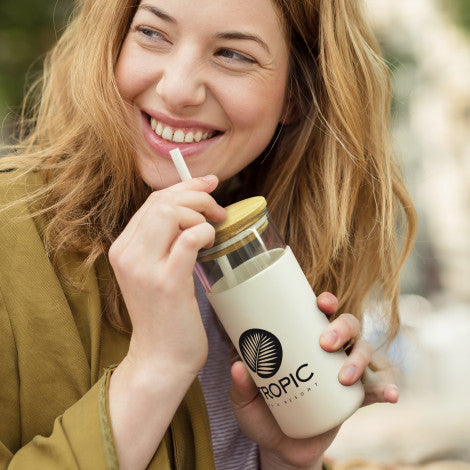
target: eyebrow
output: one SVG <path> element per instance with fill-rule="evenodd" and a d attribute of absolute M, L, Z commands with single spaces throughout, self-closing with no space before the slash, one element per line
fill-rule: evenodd
<path fill-rule="evenodd" d="M 255 42 L 259 44 L 266 52 L 270 53 L 268 45 L 258 36 L 253 34 L 235 31 L 220 32 L 216 37 L 221 39 L 236 40 L 250 40 Z M 146 10 L 152 13 L 161 19 L 167 22 L 174 24 L 177 23 L 175 19 L 166 13 L 158 9 L 153 6 L 146 4 L 141 4 L 138 8 Z"/>
<path fill-rule="evenodd" d="M 266 52 L 270 53 L 269 47 L 259 36 L 247 33 L 240 32 L 236 31 L 231 31 L 227 32 L 223 32 L 216 35 L 219 38 L 231 40 L 249 40 L 254 41 L 260 45 Z"/>
<path fill-rule="evenodd" d="M 141 4 L 138 9 L 143 9 L 148 11 L 152 13 L 163 20 L 167 22 L 174 23 L 176 23 L 176 20 L 174 18 L 160 10 L 150 5 L 146 4 Z"/>

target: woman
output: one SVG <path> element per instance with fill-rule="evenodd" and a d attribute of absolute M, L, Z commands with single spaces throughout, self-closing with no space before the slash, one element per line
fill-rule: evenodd
<path fill-rule="evenodd" d="M 0 461 L 3 467 L 33 468 L 213 468 L 213 453 L 220 468 L 321 468 L 322 455 L 338 430 L 307 440 L 291 440 L 278 429 L 241 362 L 232 365 L 231 402 L 239 427 L 223 442 L 231 413 L 215 423 L 213 412 L 229 403 L 213 403 L 207 395 L 208 417 L 197 373 L 204 389 L 204 371 L 210 368 L 211 377 L 229 368 L 211 361 L 207 337 L 218 331 L 212 315 L 206 315 L 207 335 L 201 320 L 205 298 L 196 299 L 192 272 L 198 250 L 214 242 L 211 224 L 225 219 L 224 205 L 254 193 L 266 195 L 272 217 L 297 256 L 316 293 L 326 289 L 335 293 L 319 295 L 318 305 L 334 319 L 319 341 L 325 350 L 334 351 L 359 336 L 361 313 L 372 287 L 380 296 L 390 315 L 389 341 L 397 331 L 398 272 L 410 249 L 415 227 L 414 211 L 386 146 L 390 90 L 386 70 L 356 1 L 231 0 L 188 2 L 177 0 L 83 0 L 77 8 L 75 17 L 46 61 L 43 84 L 31 121 L 25 118 L 15 155 L 3 161 L 1 246 L 4 263 L 1 276 L 1 373 L 6 379 L 1 387 Z M 338 378 L 346 386 L 360 379 L 370 359 L 370 345 L 357 340 Z M 179 145 L 194 179 L 180 184 L 167 152 Z M 390 384 L 369 385 L 367 402 L 398 400 L 397 389 Z M 403 209 L 408 229 L 398 251 L 395 228 L 399 210 Z M 240 443 L 228 458 L 220 450 L 228 440 Z"/>

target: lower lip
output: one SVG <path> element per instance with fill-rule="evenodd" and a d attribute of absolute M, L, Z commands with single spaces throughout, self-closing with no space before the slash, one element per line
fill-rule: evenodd
<path fill-rule="evenodd" d="M 177 147 L 180 149 L 183 156 L 188 157 L 201 153 L 209 147 L 217 142 L 223 134 L 218 135 L 212 138 L 198 142 L 188 143 L 183 142 L 181 143 L 171 142 L 163 139 L 155 133 L 151 127 L 147 117 L 142 114 L 144 136 L 151 148 L 161 156 L 171 159 L 171 157 L 169 152 Z"/>

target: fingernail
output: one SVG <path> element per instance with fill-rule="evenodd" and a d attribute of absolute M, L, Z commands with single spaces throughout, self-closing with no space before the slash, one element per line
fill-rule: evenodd
<path fill-rule="evenodd" d="M 214 175 L 208 175 L 200 177 L 200 179 L 206 182 L 213 182 L 217 177 Z"/>
<path fill-rule="evenodd" d="M 394 385 L 391 385 L 389 386 L 390 390 L 390 398 L 392 401 L 393 402 L 397 402 L 399 398 L 399 392 L 398 387 Z"/>
<path fill-rule="evenodd" d="M 338 340 L 338 333 L 335 331 L 330 331 L 323 335 L 322 336 L 322 340 L 328 344 L 328 345 L 333 347 L 336 343 Z"/>
<path fill-rule="evenodd" d="M 323 293 L 322 296 L 322 300 L 330 305 L 334 305 L 336 301 L 334 297 L 328 293 Z"/>
<path fill-rule="evenodd" d="M 356 374 L 356 366 L 352 365 L 348 365 L 345 369 L 340 371 L 340 381 L 343 382 L 345 381 L 348 382 L 354 379 Z"/>

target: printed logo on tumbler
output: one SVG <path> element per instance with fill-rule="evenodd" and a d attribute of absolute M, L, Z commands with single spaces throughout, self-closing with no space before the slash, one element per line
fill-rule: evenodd
<path fill-rule="evenodd" d="M 251 329 L 244 332 L 239 339 L 239 348 L 244 359 L 249 368 L 261 378 L 269 378 L 274 376 L 280 368 L 283 354 L 281 344 L 277 337 L 268 331 L 260 329 Z"/>
<path fill-rule="evenodd" d="M 280 341 L 274 334 L 262 329 L 251 329 L 244 332 L 239 339 L 239 349 L 243 358 L 250 369 L 262 379 L 268 379 L 274 376 L 279 370 L 281 366 L 283 355 L 283 350 Z M 285 405 L 303 397 L 306 392 L 311 392 L 312 380 L 315 374 L 309 369 L 309 363 L 303 363 L 296 370 L 289 373 L 272 383 L 264 383 L 258 387 L 264 398 L 271 407 L 282 405 L 278 399 L 282 396 L 287 397 L 282 401 Z M 318 386 L 317 381 L 313 385 Z"/>

